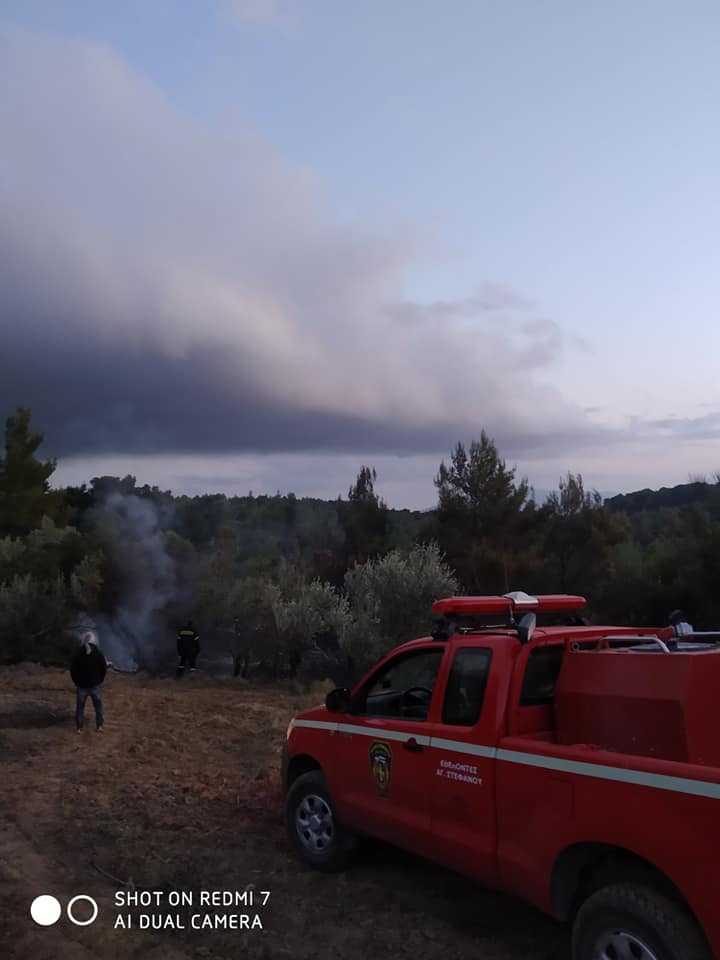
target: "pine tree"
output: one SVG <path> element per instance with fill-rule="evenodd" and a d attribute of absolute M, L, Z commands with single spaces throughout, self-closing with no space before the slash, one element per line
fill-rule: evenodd
<path fill-rule="evenodd" d="M 345 517 L 345 526 L 348 542 L 348 566 L 357 563 L 363 563 L 371 557 L 384 553 L 387 549 L 388 543 L 389 522 L 388 509 L 384 501 L 376 493 L 374 487 L 377 476 L 375 469 L 362 465 L 354 485 L 349 488 L 347 504 L 343 504 Z"/>
<path fill-rule="evenodd" d="M 56 468 L 56 460 L 41 461 L 35 455 L 44 438 L 42 433 L 34 433 L 30 431 L 31 412 L 27 407 L 18 406 L 14 415 L 6 419 L 5 440 L 5 455 L 0 460 L 0 535 L 23 536 L 40 526 L 44 515 L 52 515 L 57 506 L 58 496 L 50 491 L 49 480 Z"/>
<path fill-rule="evenodd" d="M 508 468 L 500 456 L 493 440 L 482 430 L 479 441 L 473 441 L 468 452 L 461 442 L 453 450 L 449 467 L 442 461 L 435 482 L 438 492 L 438 502 L 436 535 L 443 551 L 458 574 L 464 589 L 482 593 L 505 592 L 518 587 L 513 582 L 521 561 L 527 558 L 537 513 L 527 480 L 515 481 L 515 468 Z"/>

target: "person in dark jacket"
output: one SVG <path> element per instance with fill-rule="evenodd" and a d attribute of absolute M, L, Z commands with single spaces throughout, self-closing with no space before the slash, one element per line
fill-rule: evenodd
<path fill-rule="evenodd" d="M 77 733 L 81 733 L 84 725 L 84 714 L 85 706 L 88 696 L 92 699 L 95 712 L 96 730 L 101 733 L 104 722 L 102 695 L 102 684 L 105 678 L 107 670 L 107 661 L 97 645 L 97 639 L 93 633 L 89 631 L 82 635 L 80 649 L 73 657 L 70 669 L 72 680 L 76 687 L 76 725 Z"/>
<path fill-rule="evenodd" d="M 180 663 L 178 669 L 178 675 L 182 675 L 186 667 L 192 672 L 195 670 L 196 661 L 199 653 L 199 636 L 194 628 L 192 620 L 188 620 L 185 626 L 178 632 L 177 643 L 177 649 L 180 659 Z"/>

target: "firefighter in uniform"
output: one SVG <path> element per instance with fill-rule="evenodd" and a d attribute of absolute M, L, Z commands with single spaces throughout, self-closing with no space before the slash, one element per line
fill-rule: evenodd
<path fill-rule="evenodd" d="M 178 632 L 177 641 L 177 649 L 180 660 L 178 668 L 178 675 L 183 676 L 186 666 L 190 672 L 195 671 L 197 657 L 199 653 L 199 636 L 194 628 L 192 620 L 188 620 L 185 626 Z"/>

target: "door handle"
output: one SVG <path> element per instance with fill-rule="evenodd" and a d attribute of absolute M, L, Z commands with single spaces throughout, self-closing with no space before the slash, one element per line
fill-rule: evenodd
<path fill-rule="evenodd" d="M 403 743 L 403 748 L 411 752 L 422 752 L 423 748 L 416 740 L 414 737 L 412 737 Z"/>

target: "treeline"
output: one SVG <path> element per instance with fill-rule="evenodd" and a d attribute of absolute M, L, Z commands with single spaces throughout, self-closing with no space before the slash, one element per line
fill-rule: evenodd
<path fill-rule="evenodd" d="M 80 624 L 94 622 L 119 663 L 153 667 L 172 656 L 174 632 L 186 616 L 195 619 L 208 649 L 233 658 L 236 673 L 252 678 L 311 672 L 335 676 L 342 665 L 355 673 L 390 646 L 428 631 L 431 600 L 453 593 L 501 593 L 511 590 L 581 593 L 589 598 L 591 619 L 645 625 L 665 623 L 670 610 L 680 605 L 698 626 L 720 626 L 720 601 L 715 586 L 720 569 L 720 482 L 699 482 L 656 509 L 647 491 L 603 502 L 598 492 L 585 489 L 582 476 L 569 473 L 542 503 L 501 457 L 494 442 L 484 432 L 468 447 L 458 443 L 434 478 L 439 500 L 433 512 L 390 510 L 376 492 L 376 471 L 364 465 L 346 495 L 333 502 L 293 496 L 181 496 L 125 478 L 100 477 L 80 486 L 54 490 L 49 484 L 57 464 L 37 457 L 43 436 L 31 429 L 30 411 L 20 407 L 6 420 L 4 453 L 0 458 L 0 660 L 62 661 Z"/>

